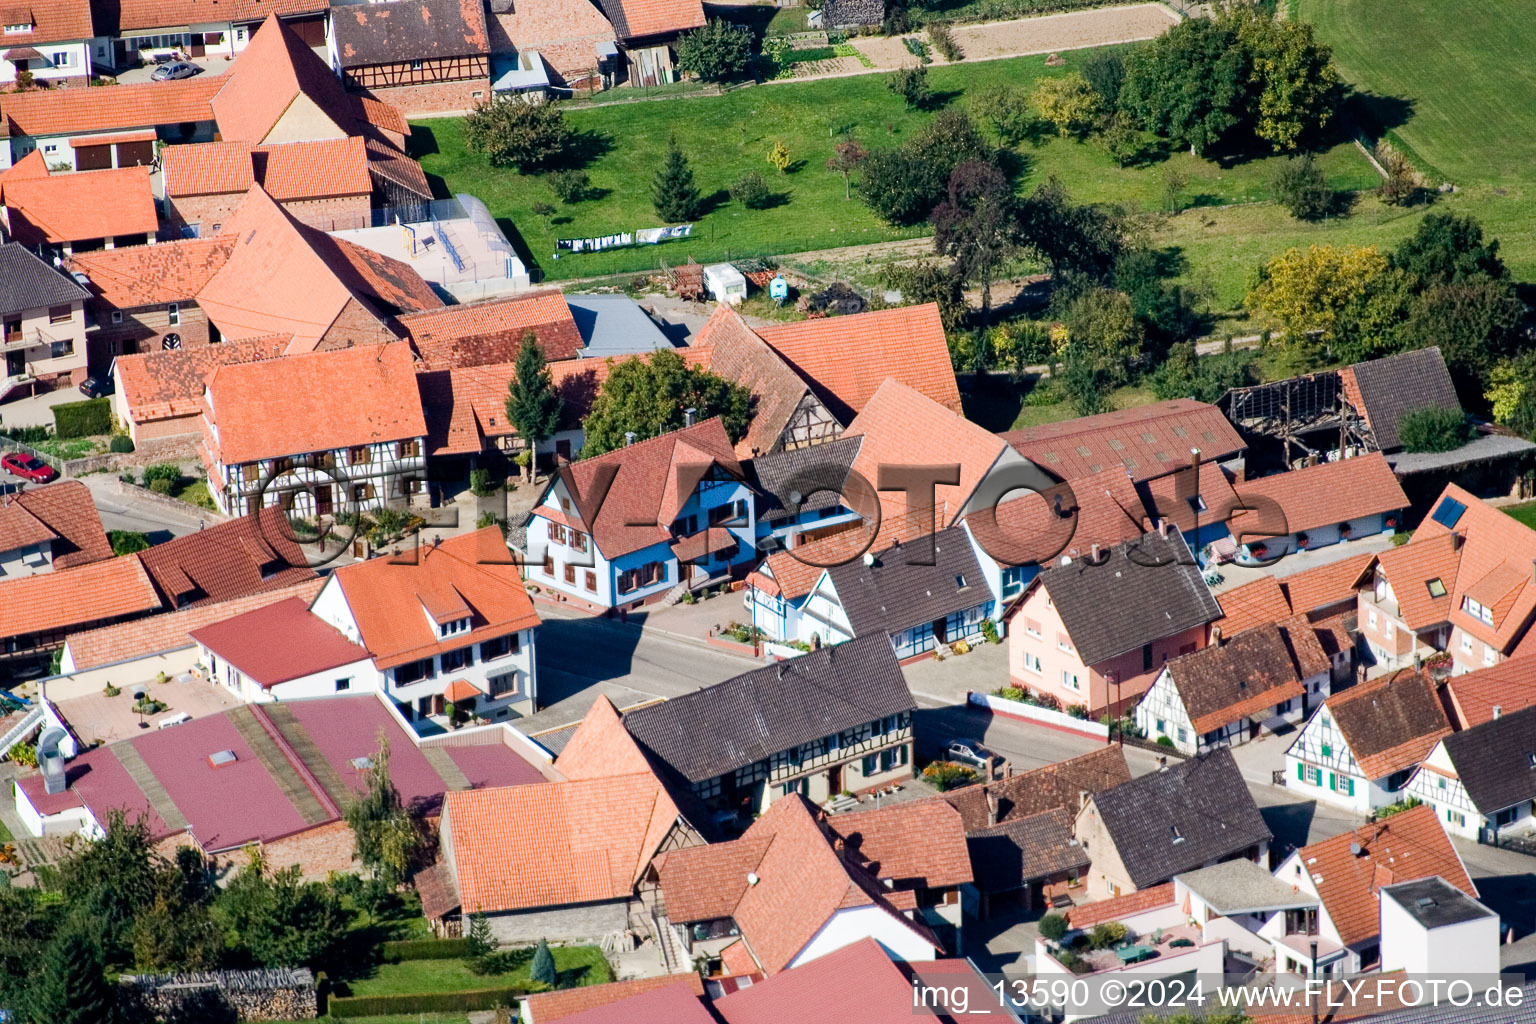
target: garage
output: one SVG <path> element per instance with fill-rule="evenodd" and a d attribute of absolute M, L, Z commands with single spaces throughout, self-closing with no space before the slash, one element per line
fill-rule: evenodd
<path fill-rule="evenodd" d="M 116 166 L 122 167 L 148 165 L 154 161 L 154 145 L 153 138 L 128 142 L 121 142 L 116 144 Z"/>
<path fill-rule="evenodd" d="M 153 162 L 156 133 L 152 130 L 143 130 L 135 132 L 113 135 L 88 136 L 69 139 L 69 144 L 74 151 L 77 170 L 90 170 L 147 165 Z"/>
<path fill-rule="evenodd" d="M 325 20 L 326 16 L 323 12 L 284 20 L 285 24 L 309 47 L 326 47 Z"/>
<path fill-rule="evenodd" d="M 81 171 L 105 169 L 113 167 L 113 147 L 109 145 L 83 145 L 74 148 L 76 169 Z"/>

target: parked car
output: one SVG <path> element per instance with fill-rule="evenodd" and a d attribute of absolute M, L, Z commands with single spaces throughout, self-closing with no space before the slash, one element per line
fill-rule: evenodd
<path fill-rule="evenodd" d="M 0 468 L 16 476 L 38 483 L 47 483 L 57 478 L 58 474 L 51 466 L 33 456 L 20 452 L 9 452 L 0 457 Z"/>
<path fill-rule="evenodd" d="M 186 61 L 174 61 L 156 67 L 151 74 L 151 79 L 155 81 L 162 81 L 183 79 L 193 77 L 202 72 L 201 67 Z"/>
<path fill-rule="evenodd" d="M 113 386 L 110 378 L 92 376 L 85 379 L 79 386 L 80 392 L 88 398 L 94 398 L 112 394 Z"/>
<path fill-rule="evenodd" d="M 985 768 L 988 758 L 994 755 L 974 739 L 959 738 L 948 741 L 943 750 L 942 757 L 946 760 L 970 765 L 979 769 Z"/>

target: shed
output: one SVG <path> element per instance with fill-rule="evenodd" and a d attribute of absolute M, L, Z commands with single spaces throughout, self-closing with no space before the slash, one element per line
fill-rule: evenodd
<path fill-rule="evenodd" d="M 711 296 L 718 302 L 738 305 L 745 299 L 747 292 L 747 282 L 745 276 L 731 264 L 721 263 L 704 267 L 705 284 Z"/>

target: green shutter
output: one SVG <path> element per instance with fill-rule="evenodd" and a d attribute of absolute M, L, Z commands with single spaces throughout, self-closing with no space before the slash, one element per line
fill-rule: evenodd
<path fill-rule="evenodd" d="M 1329 787 L 1331 791 L 1337 791 L 1336 778 L 1335 773 L 1331 772 L 1329 774 Z"/>
<path fill-rule="evenodd" d="M 1304 764 L 1298 762 L 1297 769 L 1298 780 L 1304 782 L 1306 781 L 1305 774 L 1306 769 Z"/>
<path fill-rule="evenodd" d="M 1326 758 L 1331 756 L 1332 752 L 1331 746 L 1328 744 L 1323 744 L 1321 748 L 1322 756 Z"/>

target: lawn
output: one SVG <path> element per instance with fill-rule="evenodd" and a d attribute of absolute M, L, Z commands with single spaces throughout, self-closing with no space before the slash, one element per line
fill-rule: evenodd
<path fill-rule="evenodd" d="M 588 171 L 598 198 L 562 207 L 543 178 L 492 167 L 464 148 L 461 119 L 435 119 L 413 123 L 412 148 L 440 192 L 469 192 L 484 200 L 526 258 L 552 280 L 654 269 L 660 257 L 672 263 L 809 251 L 925 235 L 928 227 L 894 229 L 882 224 L 857 199 L 845 200 L 842 178 L 823 169 L 836 138 L 846 131 L 872 149 L 897 146 L 934 114 L 910 111 L 886 87 L 886 75 L 874 74 L 839 79 L 751 87 L 716 97 L 694 97 L 570 110 L 568 119 L 590 141 Z M 1229 167 L 1179 152 L 1143 167 L 1119 168 L 1097 144 L 1051 138 L 1018 146 L 1021 189 L 1028 190 L 1054 173 L 1082 200 L 1119 203 L 1139 211 L 1159 208 L 1168 173 L 1186 176 L 1185 203 L 1201 207 L 1268 199 L 1279 158 L 1255 160 Z M 708 211 L 697 221 L 692 238 L 656 246 L 553 258 L 555 238 L 597 236 L 658 225 L 650 199 L 650 184 L 672 131 L 691 160 Z M 1047 68 L 1038 56 L 930 69 L 930 85 L 950 105 L 966 103 L 965 93 L 1004 81 L 1029 89 L 1041 77 L 1068 72 L 1084 58 L 1082 51 L 1067 54 L 1064 68 Z M 1352 146 L 1340 145 L 1319 158 L 1335 189 L 1373 187 L 1376 176 Z M 763 173 L 780 198 L 773 208 L 752 212 L 729 200 L 730 183 L 753 170 Z M 771 145 L 782 138 L 796 163 L 791 174 L 777 176 L 765 159 Z M 549 221 L 532 214 L 532 207 L 543 202 L 558 208 Z"/>
<path fill-rule="evenodd" d="M 1038 405 L 1025 404 L 1025 398 L 1035 385 L 1031 378 L 1014 383 L 1003 375 L 992 375 L 974 380 L 961 391 L 965 417 L 992 432 L 1001 432 L 1068 420 L 1079 415 L 1069 402 Z M 1113 390 L 1109 396 L 1109 408 L 1114 409 L 1129 408 L 1158 401 L 1149 388 L 1126 386 Z"/>
<path fill-rule="evenodd" d="M 1335 59 L 1347 80 L 1374 97 L 1369 103 L 1385 113 L 1380 118 L 1419 160 L 1459 184 L 1476 181 L 1502 183 L 1529 181 L 1536 161 L 1536 78 L 1531 75 L 1531 60 L 1536 51 L 1536 20 L 1530 0 L 1297 0 L 1297 16 L 1314 23 L 1322 39 L 1333 47 Z"/>
<path fill-rule="evenodd" d="M 1531 528 L 1536 529 L 1536 502 L 1528 502 L 1522 504 L 1503 507 L 1504 512 L 1524 525 Z"/>
<path fill-rule="evenodd" d="M 412 993 L 443 992 L 510 987 L 527 982 L 531 960 L 512 972 L 496 975 L 479 975 L 470 970 L 464 960 L 432 959 L 378 965 L 372 976 L 349 982 L 350 994 L 356 996 L 389 995 Z M 563 982 L 569 973 L 571 985 L 600 984 L 608 978 L 601 949 L 591 946 L 551 947 Z"/>

